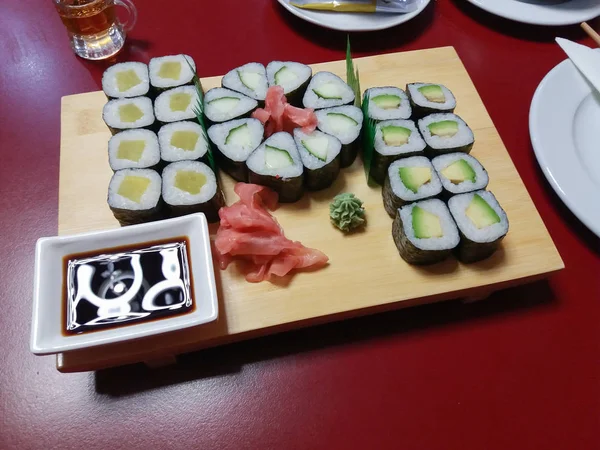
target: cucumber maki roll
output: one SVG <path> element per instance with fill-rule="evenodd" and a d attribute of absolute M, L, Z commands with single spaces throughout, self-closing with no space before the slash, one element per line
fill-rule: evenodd
<path fill-rule="evenodd" d="M 108 204 L 118 222 L 123 226 L 163 219 L 163 206 L 161 196 L 161 177 L 156 171 L 149 169 L 123 169 L 114 173 L 110 181 L 108 191 Z"/>
<path fill-rule="evenodd" d="M 208 136 L 215 149 L 214 155 L 217 160 L 217 166 L 238 181 L 248 181 L 248 173 L 246 165 L 247 157 L 261 144 L 264 133 L 264 126 L 259 120 L 252 118 L 235 120 L 211 126 L 208 130 Z"/>
<path fill-rule="evenodd" d="M 102 78 L 102 87 L 104 92 L 108 99 L 125 98 L 144 96 L 148 95 L 149 91 L 149 74 L 147 65 L 140 62 L 125 62 L 113 65 L 106 69 Z"/>
<path fill-rule="evenodd" d="M 187 85 L 193 84 L 194 72 L 196 68 L 195 62 L 190 56 L 182 54 L 152 58 L 149 63 L 149 74 L 150 84 L 155 92 L 159 93 L 167 89 Z M 190 69 L 190 64 L 193 69 Z"/>
<path fill-rule="evenodd" d="M 151 99 L 147 97 L 136 97 L 134 98 L 127 98 L 111 100 L 104 105 L 102 116 L 105 123 L 113 135 L 119 132 L 127 129 L 150 128 L 156 123 Z"/>
<path fill-rule="evenodd" d="M 465 153 L 459 152 L 442 155 L 437 157 L 432 160 L 433 165 L 440 178 L 446 199 L 452 195 L 469 192 L 486 188 L 489 181 L 487 172 L 477 159 Z"/>
<path fill-rule="evenodd" d="M 391 120 L 379 122 L 376 127 L 374 149 L 370 171 L 370 175 L 378 184 L 383 184 L 389 165 L 394 161 L 401 158 L 413 156 L 422 156 L 426 145 L 413 122 L 409 120 Z"/>
<path fill-rule="evenodd" d="M 410 103 L 406 94 L 402 89 L 395 87 L 378 87 L 365 90 L 365 95 L 369 94 L 369 102 L 367 114 L 371 118 L 376 121 L 398 119 L 410 119 L 412 112 Z"/>
<path fill-rule="evenodd" d="M 341 78 L 334 74 L 329 72 L 318 72 L 312 78 L 303 97 L 303 106 L 306 108 L 319 109 L 352 104 L 355 98 L 354 91 Z"/>
<path fill-rule="evenodd" d="M 507 215 L 491 192 L 483 191 L 483 190 L 454 196 L 448 201 L 448 206 L 460 232 L 461 241 L 457 249 L 457 256 L 460 261 L 467 263 L 475 262 L 486 258 L 492 255 L 508 232 L 509 226 Z"/>
<path fill-rule="evenodd" d="M 224 88 L 214 88 L 207 91 L 204 97 L 204 113 L 207 119 L 212 123 L 219 123 L 249 116 L 252 111 L 257 107 L 258 103 L 256 100 L 234 91 Z"/>
<path fill-rule="evenodd" d="M 305 92 L 312 76 L 312 69 L 307 65 L 295 62 L 283 61 L 272 61 L 267 65 L 266 70 L 269 87 L 277 85 L 282 87 L 289 103 L 296 106 L 300 106 Z"/>
<path fill-rule="evenodd" d="M 264 102 L 268 87 L 266 71 L 265 67 L 259 63 L 249 63 L 232 70 L 225 75 L 222 80 L 222 87 L 241 93 L 260 102 Z"/>
<path fill-rule="evenodd" d="M 294 140 L 290 134 L 285 132 L 278 132 L 269 137 L 249 156 L 246 162 L 248 173 L 249 182 L 269 187 L 278 193 L 280 202 L 295 202 L 303 196 L 303 164 L 295 144 Z"/>
<path fill-rule="evenodd" d="M 168 123 L 185 120 L 196 120 L 196 115 L 194 110 L 198 102 L 198 96 L 195 86 L 183 86 L 177 88 L 171 89 L 163 92 L 155 99 L 154 108 L 155 115 L 157 120 L 162 123 Z"/>
<path fill-rule="evenodd" d="M 418 127 L 427 145 L 426 153 L 430 158 L 447 153 L 458 152 L 469 153 L 474 143 L 474 136 L 472 131 L 464 121 L 459 116 L 454 114 L 437 113 L 426 116 L 418 121 Z"/>
<path fill-rule="evenodd" d="M 334 182 L 338 175 L 340 170 L 340 160 L 341 142 L 335 137 L 319 131 L 315 131 L 311 133 L 305 133 L 299 128 L 294 129 L 294 138 L 303 164 L 305 168 L 304 176 L 306 188 L 313 191 L 327 188 Z"/>
<path fill-rule="evenodd" d="M 359 136 L 361 131 L 363 120 L 363 114 L 360 108 L 353 106 L 339 106 L 337 107 L 322 109 L 315 112 L 318 120 L 318 127 L 321 131 L 334 136 L 341 142 L 342 146 L 340 156 L 340 165 L 342 168 L 350 166 L 354 161 L 358 153 L 360 143 Z"/>
<path fill-rule="evenodd" d="M 208 149 L 208 143 L 205 138 L 201 126 L 195 122 L 185 121 L 172 123 L 162 126 L 158 133 L 161 160 L 167 163 L 184 160 L 200 160 L 206 156 Z"/>
<path fill-rule="evenodd" d="M 398 209 L 392 228 L 393 238 L 401 257 L 408 263 L 420 265 L 436 263 L 445 260 L 459 243 L 459 235 L 455 224 L 446 205 L 439 199 L 430 199 L 406 205 Z"/>
<path fill-rule="evenodd" d="M 169 164 L 165 167 L 162 174 L 162 196 L 171 216 L 180 216 L 200 212 L 204 213 L 208 222 L 213 223 L 219 220 L 218 210 L 224 205 L 223 196 L 217 184 L 216 176 L 209 166 L 201 162 L 193 161 L 180 161 Z"/>
<path fill-rule="evenodd" d="M 450 90 L 441 84 L 421 83 L 409 83 L 406 88 L 406 92 L 409 98 L 414 118 L 421 118 L 429 114 L 436 113 L 452 113 L 456 106 L 456 101 L 454 96 Z"/>
<path fill-rule="evenodd" d="M 430 161 L 426 157 L 416 156 L 398 160 L 392 163 L 389 167 L 382 191 L 383 201 L 386 212 L 394 219 L 398 208 L 408 203 L 435 197 L 442 192 L 442 185 Z"/>
<path fill-rule="evenodd" d="M 121 132 L 111 137 L 108 143 L 108 147 L 109 165 L 113 171 L 124 169 L 141 168 L 154 168 L 160 161 L 160 151 L 158 139 L 154 132 L 146 129 L 134 129 Z"/>

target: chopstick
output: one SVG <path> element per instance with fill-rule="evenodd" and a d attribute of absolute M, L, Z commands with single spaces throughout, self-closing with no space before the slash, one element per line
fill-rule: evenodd
<path fill-rule="evenodd" d="M 582 24 L 581 22 L 581 27 L 590 37 L 599 47 L 600 45 L 600 34 L 599 34 L 590 26 L 585 22 L 583 22 Z"/>

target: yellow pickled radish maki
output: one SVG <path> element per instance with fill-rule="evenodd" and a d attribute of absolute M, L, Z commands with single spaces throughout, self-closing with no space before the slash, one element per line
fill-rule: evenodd
<path fill-rule="evenodd" d="M 122 169 L 114 173 L 109 184 L 108 193 L 108 204 L 115 217 L 122 226 L 140 223 L 164 218 L 161 196 L 161 187 L 162 183 L 160 175 L 153 169 Z"/>
<path fill-rule="evenodd" d="M 147 65 L 140 62 L 125 62 L 112 65 L 103 73 L 102 82 L 102 87 L 104 92 L 108 99 L 127 98 L 142 96 L 147 96 L 149 92 L 149 74 Z"/>
<path fill-rule="evenodd" d="M 201 127 L 198 123 L 189 121 L 181 121 L 167 124 L 162 126 L 158 133 L 158 138 L 160 146 L 160 152 L 161 160 L 166 163 L 184 160 L 202 160 L 206 159 L 209 145 L 205 138 Z"/>
<path fill-rule="evenodd" d="M 160 151 L 158 139 L 154 132 L 146 129 L 133 129 L 120 132 L 110 138 L 108 145 L 109 165 L 113 171 L 124 169 L 141 168 L 154 168 L 160 163 Z"/>
<path fill-rule="evenodd" d="M 189 55 L 179 54 L 152 58 L 148 64 L 150 85 L 157 94 L 166 90 L 187 85 L 192 85 L 194 74 L 196 67 L 194 60 Z"/>
<path fill-rule="evenodd" d="M 131 129 L 150 128 L 154 126 L 155 122 L 154 110 L 150 98 L 146 97 L 136 97 L 134 98 L 121 98 L 108 101 L 103 108 L 102 116 L 105 123 L 113 135 L 124 130 Z"/>
<path fill-rule="evenodd" d="M 183 86 L 165 91 L 156 98 L 154 105 L 156 119 L 160 122 L 164 123 L 168 123 L 186 120 L 196 120 L 196 115 L 194 110 L 198 102 L 198 95 L 195 86 Z"/>

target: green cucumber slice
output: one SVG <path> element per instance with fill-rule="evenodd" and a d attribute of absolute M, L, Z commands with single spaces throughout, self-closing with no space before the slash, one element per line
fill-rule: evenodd
<path fill-rule="evenodd" d="M 287 167 L 293 164 L 293 160 L 291 156 L 288 151 L 276 147 L 265 145 L 265 164 L 267 168 L 272 169 L 278 169 Z"/>
<path fill-rule="evenodd" d="M 310 137 L 306 139 L 301 141 L 305 149 L 311 154 L 317 158 L 322 161 L 327 161 L 327 156 L 329 144 L 329 139 L 326 137 L 321 135 L 319 136 Z"/>
<path fill-rule="evenodd" d="M 244 148 L 248 147 L 252 145 L 252 137 L 247 122 L 241 125 L 230 130 L 225 140 L 225 144 L 238 146 Z"/>

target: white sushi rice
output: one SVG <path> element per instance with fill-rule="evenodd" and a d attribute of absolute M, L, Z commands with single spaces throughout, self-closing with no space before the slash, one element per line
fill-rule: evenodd
<path fill-rule="evenodd" d="M 165 167 L 162 173 L 162 195 L 165 202 L 170 205 L 192 205 L 205 203 L 212 199 L 217 191 L 217 181 L 214 172 L 206 164 L 196 161 L 180 161 L 169 164 Z M 199 193 L 195 194 L 182 190 L 175 186 L 176 175 L 180 171 L 188 171 L 200 173 L 206 176 L 206 182 L 201 188 Z"/>
<path fill-rule="evenodd" d="M 407 85 L 408 93 L 413 102 L 418 105 L 424 107 L 437 109 L 441 111 L 446 110 L 453 110 L 456 106 L 456 99 L 450 90 L 441 84 L 423 83 L 412 83 Z M 441 103 L 429 101 L 419 90 L 421 88 L 425 86 L 429 86 L 432 85 L 440 86 L 445 98 L 445 102 Z"/>
<path fill-rule="evenodd" d="M 442 250 L 453 249 L 458 245 L 460 238 L 456 226 L 446 205 L 440 199 L 430 199 L 406 205 L 399 209 L 399 213 L 402 221 L 404 232 L 411 243 L 421 250 Z M 443 236 L 424 239 L 416 238 L 412 224 L 412 210 L 416 205 L 426 211 L 436 215 L 440 219 Z"/>
<path fill-rule="evenodd" d="M 334 74 L 329 72 L 318 72 L 312 78 L 307 88 L 303 98 L 303 104 L 305 108 L 319 109 L 350 104 L 354 101 L 355 96 L 353 90 L 341 78 Z M 315 91 L 324 85 L 328 85 L 330 89 L 334 90 L 337 97 L 341 97 L 340 99 L 334 98 L 321 98 Z"/>
<path fill-rule="evenodd" d="M 388 169 L 388 175 L 390 180 L 390 184 L 393 192 L 396 196 L 406 201 L 415 201 L 426 198 L 435 196 L 442 192 L 442 185 L 431 163 L 426 157 L 418 156 L 404 158 L 393 162 Z M 399 171 L 403 167 L 426 167 L 431 169 L 431 180 L 419 187 L 416 193 L 406 187 L 400 178 Z"/>
<path fill-rule="evenodd" d="M 468 192 L 475 190 L 483 189 L 488 185 L 489 179 L 487 172 L 476 158 L 462 152 L 456 152 L 443 155 L 433 158 L 432 162 L 433 166 L 438 174 L 442 184 L 445 189 L 453 194 L 458 194 Z M 454 184 L 441 173 L 445 168 L 460 159 L 464 159 L 475 172 L 475 182 L 466 180 L 458 184 Z"/>
<path fill-rule="evenodd" d="M 249 155 L 259 146 L 262 141 L 264 130 L 264 126 L 259 120 L 251 118 L 239 119 L 211 126 L 208 130 L 208 135 L 213 144 L 218 147 L 219 151 L 228 158 L 233 161 L 240 162 L 246 161 Z M 249 134 L 251 138 L 249 144 L 242 146 L 235 144 L 226 144 L 225 142 L 231 130 L 239 127 L 247 124 Z"/>
<path fill-rule="evenodd" d="M 108 145 L 109 165 L 113 171 L 130 168 L 147 168 L 156 165 L 160 160 L 160 151 L 158 139 L 154 132 L 146 129 L 134 129 L 120 132 L 110 138 Z M 144 141 L 144 148 L 139 160 L 135 161 L 118 157 L 120 144 L 126 141 Z"/>
<path fill-rule="evenodd" d="M 306 168 L 310 170 L 316 170 L 328 164 L 336 158 L 340 153 L 342 144 L 336 137 L 317 130 L 311 133 L 304 133 L 301 128 L 296 128 L 294 131 L 294 139 L 303 163 Z M 326 160 L 324 161 L 311 154 L 301 141 L 315 137 L 322 137 L 327 139 L 328 143 Z"/>
<path fill-rule="evenodd" d="M 256 100 L 229 89 L 223 88 L 214 88 L 205 93 L 204 100 L 204 112 L 209 121 L 217 123 L 235 119 L 248 113 L 257 107 L 258 103 Z M 219 109 L 210 103 L 223 97 L 231 97 L 238 98 L 239 100 L 233 109 L 225 111 Z"/>
<path fill-rule="evenodd" d="M 491 192 L 481 190 L 479 191 L 457 195 L 450 198 L 448 206 L 461 232 L 470 240 L 479 243 L 486 243 L 493 242 L 507 233 L 509 226 L 507 215 Z M 472 200 L 475 193 L 484 199 L 500 217 L 500 222 L 491 225 L 482 229 L 477 228 L 470 218 L 466 216 L 465 212 Z"/>
<path fill-rule="evenodd" d="M 132 210 L 145 210 L 150 209 L 156 206 L 161 196 L 161 176 L 155 170 L 149 169 L 123 169 L 114 173 L 110 181 L 108 191 L 108 202 L 111 207 Z M 128 176 L 135 176 L 148 178 L 150 183 L 141 198 L 139 203 L 118 194 L 119 189 L 122 182 Z"/>
<path fill-rule="evenodd" d="M 196 160 L 201 158 L 207 153 L 209 145 L 204 136 L 201 126 L 194 122 L 183 121 L 167 124 L 161 127 L 158 134 L 158 139 L 160 147 L 160 154 L 163 161 L 171 162 L 185 160 Z M 193 132 L 198 134 L 198 139 L 193 150 L 189 150 L 177 147 L 171 144 L 173 134 L 177 131 Z"/>
<path fill-rule="evenodd" d="M 149 74 L 148 67 L 146 64 L 139 62 L 122 62 L 109 67 L 103 74 L 102 81 L 103 92 L 109 97 L 114 98 L 126 98 L 147 95 L 149 90 Z M 131 70 L 136 74 L 140 81 L 141 82 L 125 91 L 120 91 L 118 87 L 117 78 L 116 79 L 117 73 Z"/>
<path fill-rule="evenodd" d="M 225 75 L 222 80 L 222 87 L 236 91 L 256 100 L 265 101 L 268 85 L 265 67 L 259 63 L 248 63 L 232 70 Z M 255 74 L 260 77 L 255 89 L 252 89 L 242 82 L 242 77 L 244 73 Z"/>
<path fill-rule="evenodd" d="M 458 115 L 450 113 L 435 113 L 424 117 L 418 121 L 419 130 L 429 146 L 434 149 L 449 149 L 466 145 L 474 142 L 474 136 L 472 131 L 468 126 Z M 448 137 L 433 135 L 431 133 L 428 126 L 433 123 L 447 120 L 456 121 L 458 124 L 458 131 L 454 136 Z"/>
<path fill-rule="evenodd" d="M 387 120 L 378 123 L 376 127 L 375 139 L 375 143 L 374 147 L 376 151 L 382 155 L 391 155 L 410 154 L 424 151 L 426 144 L 419 133 L 414 122 L 410 120 Z M 406 144 L 399 146 L 389 146 L 384 142 L 382 128 L 388 126 L 400 126 L 411 130 L 411 133 Z"/>
<path fill-rule="evenodd" d="M 191 83 L 193 79 L 194 73 L 190 68 L 188 62 L 188 60 L 195 72 L 196 66 L 194 60 L 190 56 L 182 54 L 171 55 L 160 57 L 152 58 L 149 63 L 149 75 L 151 86 L 161 89 L 176 87 Z M 166 78 L 159 76 L 160 69 L 163 63 L 180 63 L 181 69 L 178 79 Z"/>
<path fill-rule="evenodd" d="M 153 124 L 155 120 L 154 112 L 151 100 L 147 97 L 136 97 L 134 98 L 129 98 L 110 100 L 104 105 L 102 115 L 105 122 L 109 127 L 117 129 L 130 129 L 147 127 Z M 133 122 L 124 122 L 120 119 L 119 108 L 129 104 L 133 104 L 139 108 L 142 112 L 144 116 Z"/>
<path fill-rule="evenodd" d="M 353 106 L 335 106 L 337 107 L 328 108 L 315 111 L 318 121 L 318 128 L 324 132 L 332 135 L 339 139 L 342 144 L 345 145 L 352 143 L 359 137 L 362 126 L 363 118 L 363 114 L 360 108 Z M 347 116 L 354 120 L 358 124 L 350 126 L 349 128 L 336 126 L 336 122 L 331 119 L 330 114 L 339 114 Z"/>
<path fill-rule="evenodd" d="M 161 122 L 166 123 L 184 120 L 195 119 L 196 115 L 194 109 L 198 103 L 198 95 L 195 86 L 183 86 L 168 90 L 160 94 L 155 100 L 154 107 L 156 119 Z M 171 97 L 177 94 L 186 94 L 190 96 L 190 101 L 185 110 L 183 111 L 172 111 L 170 105 Z"/>
<path fill-rule="evenodd" d="M 408 119 L 411 117 L 412 111 L 409 100 L 406 94 L 402 89 L 395 87 L 378 87 L 365 90 L 365 94 L 369 93 L 369 106 L 367 114 L 371 118 L 375 120 Z M 400 104 L 398 108 L 392 109 L 385 109 L 378 107 L 372 99 L 381 95 L 392 95 L 400 97 Z"/>
<path fill-rule="evenodd" d="M 248 158 L 246 162 L 247 167 L 255 173 L 262 175 L 275 176 L 279 176 L 283 178 L 291 178 L 301 176 L 303 172 L 303 166 L 301 158 L 297 149 L 293 138 L 289 133 L 283 132 L 279 132 L 272 135 L 259 146 Z M 265 146 L 267 145 L 287 151 L 292 158 L 293 162 L 290 166 L 278 169 L 267 168 L 265 161 Z"/>
<path fill-rule="evenodd" d="M 274 86 L 278 84 L 275 81 L 275 74 L 284 67 L 289 68 L 296 76 L 295 78 L 288 80 L 284 83 L 281 84 L 285 94 L 287 94 L 298 89 L 299 87 L 310 79 L 312 75 L 312 69 L 307 65 L 295 62 L 285 61 L 272 61 L 267 65 L 266 70 L 269 86 Z"/>

